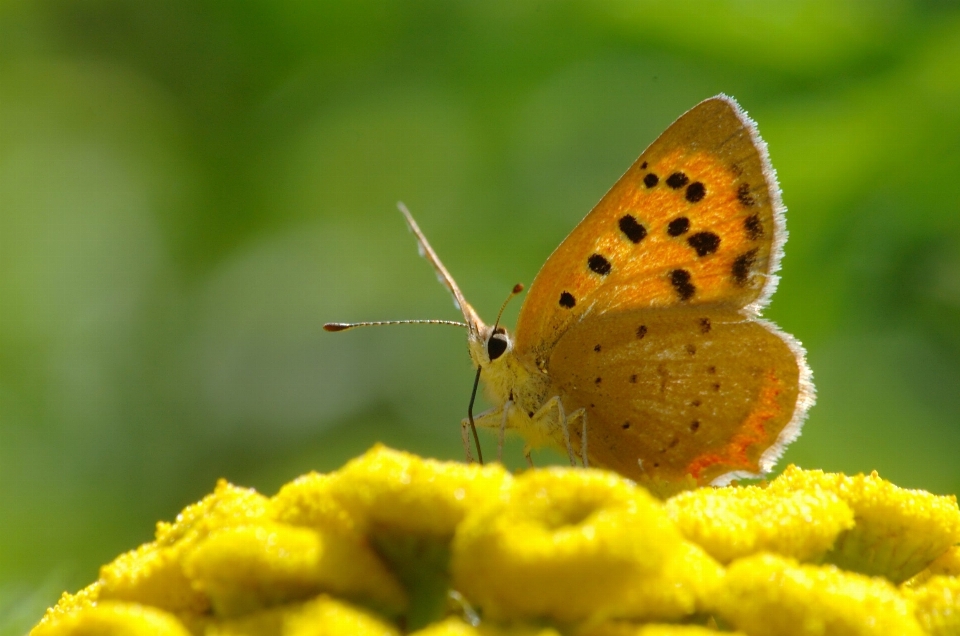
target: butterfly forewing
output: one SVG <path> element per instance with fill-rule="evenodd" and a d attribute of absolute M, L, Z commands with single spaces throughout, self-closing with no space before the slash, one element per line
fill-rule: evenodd
<path fill-rule="evenodd" d="M 573 326 L 557 343 L 547 367 L 567 410 L 586 409 L 590 461 L 645 483 L 681 484 L 688 474 L 700 485 L 730 472 L 759 473 L 768 470 L 779 448 L 792 439 L 795 407 L 805 389 L 798 380 L 802 373 L 798 345 L 770 325 L 743 317 L 735 311 L 692 307 L 609 313 Z M 575 426 L 572 431 L 579 447 L 580 438 Z"/>
<path fill-rule="evenodd" d="M 677 120 L 641 156 L 549 258 L 534 281 L 517 323 L 516 353 L 543 369 L 553 345 L 570 326 L 587 315 L 628 311 L 639 308 L 709 305 L 734 309 L 750 306 L 754 314 L 772 290 L 783 228 L 779 190 L 763 144 L 751 122 L 733 100 L 720 96 L 704 101 Z"/>

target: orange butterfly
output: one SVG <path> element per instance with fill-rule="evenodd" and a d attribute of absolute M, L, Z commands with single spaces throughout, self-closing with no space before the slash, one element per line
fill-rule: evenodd
<path fill-rule="evenodd" d="M 516 430 L 525 438 L 527 459 L 532 448 L 550 445 L 587 464 L 610 468 L 662 494 L 707 483 L 722 484 L 739 477 L 757 476 L 770 470 L 786 445 L 796 437 L 815 394 L 801 344 L 771 323 L 756 318 L 774 290 L 785 236 L 784 211 L 776 176 L 755 125 L 733 99 L 720 95 L 702 102 L 679 118 L 647 149 L 547 260 L 528 291 L 513 338 L 502 326 L 487 326 L 470 306 L 405 207 L 400 207 L 423 252 L 463 312 L 471 357 L 495 407 L 475 417 L 475 425 L 499 430 L 501 450 L 505 430 Z M 330 331 L 384 322 L 324 325 Z M 465 449 L 470 459 L 467 433 L 472 417 L 462 423 Z"/>

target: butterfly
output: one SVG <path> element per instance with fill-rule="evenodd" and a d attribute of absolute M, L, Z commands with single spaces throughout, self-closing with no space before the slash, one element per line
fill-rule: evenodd
<path fill-rule="evenodd" d="M 466 326 L 469 353 L 494 407 L 473 417 L 461 423 L 467 458 L 471 459 L 467 430 L 474 425 L 499 431 L 500 450 L 506 430 L 523 436 L 527 458 L 533 448 L 549 446 L 566 453 L 571 461 L 611 469 L 663 495 L 706 484 L 721 485 L 740 478 L 760 476 L 770 470 L 788 443 L 796 438 L 815 396 L 810 372 L 800 342 L 758 316 L 774 291 L 786 232 L 783 206 L 776 175 L 755 124 L 732 98 L 722 94 L 705 100 L 684 114 L 656 139 L 549 257 L 531 285 L 512 335 L 498 323 L 486 325 L 466 299 L 405 207 L 399 206 L 421 249 L 462 312 L 465 322 L 429 321 Z M 324 325 L 335 331 L 380 322 Z"/>

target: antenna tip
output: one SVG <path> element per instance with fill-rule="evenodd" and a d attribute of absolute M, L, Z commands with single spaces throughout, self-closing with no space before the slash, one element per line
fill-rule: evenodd
<path fill-rule="evenodd" d="M 513 288 L 512 294 L 517 294 L 521 293 L 524 289 L 525 288 L 523 284 L 521 283 L 517 283 Z"/>
<path fill-rule="evenodd" d="M 330 332 L 337 332 L 346 330 L 350 328 L 350 325 L 342 323 L 326 323 L 322 326 L 324 330 Z"/>

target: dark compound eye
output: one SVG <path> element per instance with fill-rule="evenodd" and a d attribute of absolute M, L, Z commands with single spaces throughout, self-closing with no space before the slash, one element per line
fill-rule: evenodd
<path fill-rule="evenodd" d="M 507 348 L 507 342 L 505 338 L 499 334 L 494 334 L 487 342 L 488 357 L 492 361 L 497 359 L 503 355 Z"/>

